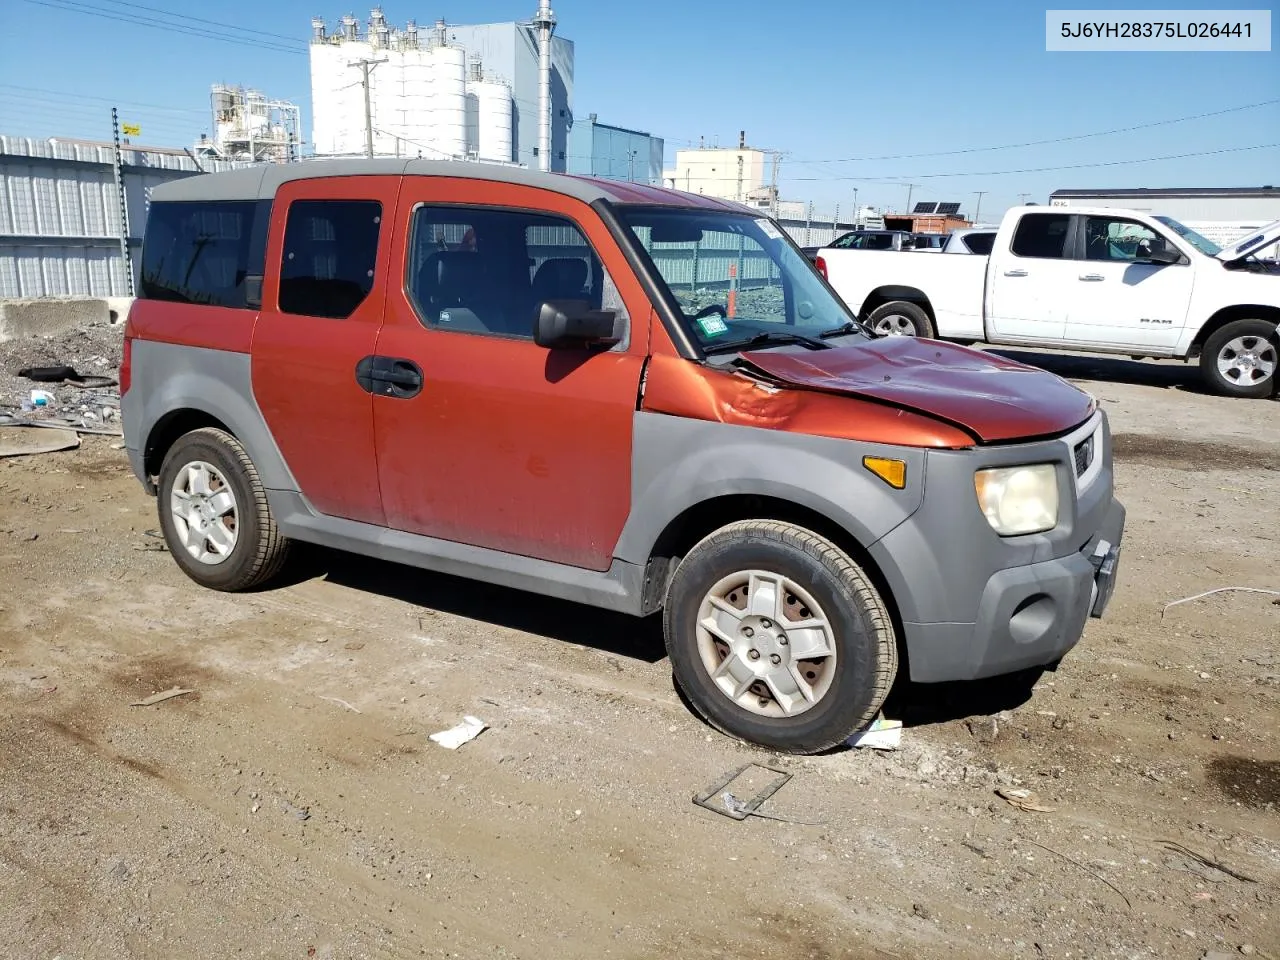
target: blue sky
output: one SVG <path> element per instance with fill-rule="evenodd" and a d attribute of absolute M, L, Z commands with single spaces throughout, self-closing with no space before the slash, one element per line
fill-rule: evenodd
<path fill-rule="evenodd" d="M 983 220 L 1026 196 L 1041 203 L 1055 187 L 1280 185 L 1280 147 L 1237 149 L 1280 143 L 1280 102 L 1141 130 L 1013 149 L 980 148 L 1062 138 L 1186 117 L 1280 99 L 1280 53 L 1049 53 L 1044 50 L 1045 5 L 1009 2 L 815 0 L 790 4 L 711 0 L 678 4 L 557 0 L 558 33 L 576 42 L 575 114 L 597 113 L 602 121 L 666 137 L 668 154 L 703 137 L 728 145 L 745 129 L 751 144 L 789 152 L 781 167 L 784 197 L 850 210 L 854 200 L 899 209 L 911 198 L 961 201 L 971 214 L 975 191 L 984 191 Z M 0 35 L 0 134 L 109 138 L 111 102 L 144 130 L 140 142 L 183 146 L 208 129 L 208 89 L 213 82 L 250 85 L 303 105 L 304 133 L 309 134 L 307 38 L 314 13 L 333 22 L 346 11 L 367 20 L 368 8 L 325 4 L 325 0 L 222 0 L 217 6 L 170 0 L 7 0 L 7 27 Z M 438 0 L 429 7 L 413 0 L 385 0 L 388 20 L 484 22 L 529 18 L 536 0 Z M 94 16 L 92 11 L 211 29 L 195 17 L 261 32 L 237 35 L 298 52 L 226 42 Z M 1092 165 L 1210 151 L 1230 152 L 1105 167 Z M 1249 4 L 1201 2 L 1194 9 L 1238 9 Z"/>

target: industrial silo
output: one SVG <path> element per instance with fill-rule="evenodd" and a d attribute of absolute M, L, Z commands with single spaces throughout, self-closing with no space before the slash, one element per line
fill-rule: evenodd
<path fill-rule="evenodd" d="M 462 48 L 444 44 L 445 26 L 441 21 L 437 26 L 437 34 L 441 43 L 432 51 L 435 133 L 435 145 L 442 155 L 449 157 L 460 157 L 466 154 L 466 119 L 465 52 Z"/>
<path fill-rule="evenodd" d="M 512 126 L 513 122 L 512 93 L 506 83 L 495 79 L 485 79 L 471 83 L 471 92 L 476 96 L 478 103 L 478 129 L 477 152 L 480 159 L 505 162 L 512 162 Z"/>

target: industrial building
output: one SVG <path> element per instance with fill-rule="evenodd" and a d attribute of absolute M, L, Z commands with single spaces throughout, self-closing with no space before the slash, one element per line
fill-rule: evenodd
<path fill-rule="evenodd" d="M 0 136 L 0 300 L 47 298 L 106 298 L 131 296 L 136 274 L 150 188 L 175 178 L 195 175 L 201 170 L 186 150 L 132 146 L 122 150 L 120 174 L 125 190 L 125 205 L 121 201 L 116 176 L 114 147 L 109 143 L 59 139 L 43 140 Z M 203 159 L 199 164 L 206 172 L 236 168 L 245 164 Z M 123 251 L 128 248 L 134 273 L 131 281 Z"/>
<path fill-rule="evenodd" d="M 1050 194 L 1050 207 L 1090 206 L 1123 208 L 1175 219 L 1217 244 L 1227 245 L 1264 225 L 1280 219 L 1280 189 L 1270 185 L 1262 187 L 1190 188 L 1061 189 Z M 1280 244 L 1259 253 L 1266 258 L 1276 258 L 1280 253 Z"/>
<path fill-rule="evenodd" d="M 566 172 L 656 185 L 661 183 L 664 154 L 664 141 L 647 133 L 601 123 L 593 112 L 585 120 L 579 119 L 574 122 L 569 134 Z"/>
<path fill-rule="evenodd" d="M 198 158 L 263 162 L 291 162 L 301 155 L 301 128 L 299 107 L 291 102 L 271 99 L 260 91 L 216 83 L 211 90 L 211 105 L 213 137 L 202 136 L 192 149 Z"/>
<path fill-rule="evenodd" d="M 701 147 L 676 151 L 674 167 L 663 171 L 663 185 L 684 191 L 769 208 L 776 202 L 776 185 L 767 181 L 771 174 L 768 151 L 747 146 L 745 133 L 741 133 L 737 148 Z"/>
<path fill-rule="evenodd" d="M 310 49 L 314 153 L 319 156 L 370 154 L 380 156 L 419 156 L 432 159 L 474 159 L 542 168 L 542 136 L 549 134 L 548 169 L 565 171 L 569 127 L 572 123 L 573 43 L 550 34 L 555 23 L 544 3 L 545 13 L 528 24 L 451 25 L 441 20 L 425 31 L 411 20 L 402 28 L 390 26 L 380 9 L 373 10 L 364 31 L 354 16 L 344 16 L 333 34 L 324 19 L 313 19 Z M 549 132 L 539 122 L 539 102 L 544 96 L 549 102 Z M 543 40 L 548 70 L 540 76 Z"/>

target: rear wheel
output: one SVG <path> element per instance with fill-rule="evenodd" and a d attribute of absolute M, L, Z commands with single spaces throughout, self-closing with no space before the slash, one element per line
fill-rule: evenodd
<path fill-rule="evenodd" d="M 893 301 L 882 305 L 871 312 L 867 322 L 878 335 L 885 336 L 910 336 L 932 338 L 936 336 L 933 324 L 927 312 L 918 304 L 907 301 Z"/>
<path fill-rule="evenodd" d="M 1246 398 L 1266 398 L 1275 389 L 1277 370 L 1280 366 L 1275 339 L 1276 324 L 1258 319 L 1244 319 L 1227 323 L 1208 337 L 1203 346 L 1200 359 L 1201 373 L 1209 388 L 1223 395 Z"/>
<path fill-rule="evenodd" d="M 753 520 L 732 524 L 705 538 L 684 557 L 671 582 L 664 614 L 664 631 L 676 681 L 692 705 L 709 723 L 731 736 L 790 753 L 815 753 L 835 746 L 865 727 L 877 715 L 897 671 L 897 650 L 890 617 L 875 587 L 853 560 L 833 543 L 805 529 L 780 522 Z"/>
<path fill-rule="evenodd" d="M 157 496 L 160 523 L 169 551 L 186 574 L 202 586 L 223 591 L 238 591 L 254 587 L 275 576 L 287 558 L 290 542 L 280 534 L 272 517 L 256 469 L 237 438 L 220 429 L 206 428 L 188 433 L 177 440 L 166 455 L 159 476 Z"/>

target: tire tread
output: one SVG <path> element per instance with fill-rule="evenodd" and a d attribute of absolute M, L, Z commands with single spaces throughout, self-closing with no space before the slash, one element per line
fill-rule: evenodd
<path fill-rule="evenodd" d="M 872 683 L 873 695 L 869 706 L 855 728 L 860 731 L 876 717 L 897 675 L 899 656 L 890 614 L 882 598 L 857 563 L 844 551 L 829 539 L 800 526 L 776 520 L 748 519 L 731 523 L 709 534 L 687 551 L 672 578 L 673 583 L 686 560 L 702 548 L 740 539 L 744 535 L 798 548 L 832 572 L 851 592 L 867 613 L 869 633 L 877 645 Z M 828 740 L 791 751 L 798 753 L 819 753 L 836 747 L 847 739 L 848 732 Z M 670 649 L 675 626 L 672 622 L 672 609 L 669 603 L 664 610 L 664 632 Z M 706 720 L 723 733 L 736 739 L 741 738 L 725 728 L 712 717 L 702 714 Z"/>

